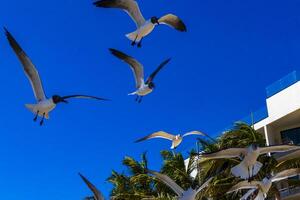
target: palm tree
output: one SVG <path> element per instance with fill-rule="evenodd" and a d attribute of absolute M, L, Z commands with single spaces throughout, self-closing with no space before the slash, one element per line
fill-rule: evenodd
<path fill-rule="evenodd" d="M 109 182 L 113 184 L 113 189 L 111 193 L 112 198 L 118 200 L 131 199 L 136 200 L 144 198 L 151 196 L 155 194 L 154 187 L 155 182 L 153 177 L 149 176 L 147 173 L 147 163 L 146 153 L 144 153 L 140 162 L 130 157 L 125 157 L 123 161 L 123 165 L 127 168 L 129 172 L 127 176 L 125 173 L 120 173 L 113 171 L 111 176 L 108 179 Z"/>

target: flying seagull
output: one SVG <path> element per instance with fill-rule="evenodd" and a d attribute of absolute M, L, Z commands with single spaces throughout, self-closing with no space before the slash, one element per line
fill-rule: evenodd
<path fill-rule="evenodd" d="M 49 119 L 49 113 L 55 108 L 58 103 L 68 103 L 67 99 L 72 98 L 83 98 L 87 99 L 106 100 L 106 99 L 101 98 L 93 96 L 85 95 L 73 95 L 65 96 L 53 95 L 51 98 L 47 98 L 44 91 L 41 79 L 37 70 L 32 62 L 11 34 L 7 29 L 4 30 L 10 45 L 19 59 L 23 67 L 24 71 L 28 78 L 31 84 L 37 103 L 35 104 L 27 104 L 25 105 L 29 110 L 35 114 L 34 121 L 36 121 L 39 115 L 42 118 L 39 125 L 43 125 L 44 119 Z"/>
<path fill-rule="evenodd" d="M 166 175 L 159 173 L 154 171 L 148 170 L 148 173 L 152 175 L 161 181 L 169 187 L 175 192 L 179 199 L 180 200 L 195 200 L 196 197 L 198 193 L 202 191 L 205 187 L 207 187 L 213 178 L 213 177 L 210 178 L 203 184 L 197 189 L 195 190 L 191 188 L 190 188 L 187 190 L 185 190 L 179 186 L 176 182 Z"/>
<path fill-rule="evenodd" d="M 147 95 L 151 93 L 155 87 L 155 85 L 153 81 L 156 76 L 165 65 L 168 64 L 171 59 L 168 59 L 161 63 L 153 73 L 148 77 L 146 81 L 144 79 L 144 72 L 143 65 L 140 63 L 135 59 L 115 49 L 109 49 L 110 51 L 113 55 L 127 63 L 131 68 L 134 74 L 136 85 L 137 90 L 135 92 L 128 94 L 131 95 L 137 95 L 136 101 L 140 102 L 142 101 L 142 97 Z"/>
<path fill-rule="evenodd" d="M 205 136 L 210 138 L 207 134 L 197 131 L 193 131 L 186 133 L 185 134 L 181 136 L 180 134 L 176 135 L 173 135 L 163 131 L 159 131 L 144 137 L 134 142 L 137 142 L 135 143 L 155 138 L 161 138 L 166 139 L 172 141 L 172 144 L 171 149 L 176 149 L 181 143 L 184 137 L 192 135 L 198 135 Z"/>
<path fill-rule="evenodd" d="M 137 28 L 137 30 L 133 32 L 126 35 L 126 37 L 132 41 L 132 43 L 133 47 L 137 42 L 138 47 L 142 47 L 141 46 L 142 39 L 152 32 L 156 25 L 164 24 L 174 28 L 175 29 L 181 32 L 186 32 L 187 30 L 186 26 L 180 18 L 172 14 L 168 14 L 160 18 L 156 17 L 152 17 L 148 20 L 145 20 L 140 10 L 138 3 L 134 0 L 101 0 L 99 1 L 94 2 L 94 5 L 98 7 L 109 8 L 116 8 L 121 9 L 128 13 L 129 15 L 136 24 Z"/>
<path fill-rule="evenodd" d="M 295 169 L 290 169 L 280 172 L 273 176 L 269 176 L 265 177 L 262 181 L 251 181 L 253 182 L 244 181 L 240 182 L 231 188 L 227 193 L 231 193 L 240 190 L 245 189 L 249 189 L 249 191 L 239 200 L 244 200 L 248 199 L 248 197 L 257 191 L 259 191 L 258 192 L 254 200 L 263 200 L 267 198 L 267 195 L 272 185 L 272 183 L 280 181 L 300 174 L 300 168 L 293 168 Z"/>
<path fill-rule="evenodd" d="M 88 187 L 93 193 L 93 197 L 88 197 L 84 199 L 86 200 L 104 200 L 104 198 L 102 194 L 88 179 L 81 174 L 79 172 L 79 175 Z"/>
<path fill-rule="evenodd" d="M 234 176 L 239 177 L 243 179 L 248 179 L 248 180 L 254 176 L 258 173 L 263 164 L 257 161 L 258 157 L 263 154 L 279 152 L 284 152 L 293 150 L 300 149 L 300 146 L 290 145 L 278 145 L 274 146 L 260 147 L 259 148 L 257 144 L 253 144 L 246 148 L 231 148 L 223 150 L 213 153 L 201 153 L 200 156 L 203 161 L 211 159 L 225 159 L 234 158 L 236 157 L 241 158 L 242 162 L 231 169 L 231 172 Z"/>

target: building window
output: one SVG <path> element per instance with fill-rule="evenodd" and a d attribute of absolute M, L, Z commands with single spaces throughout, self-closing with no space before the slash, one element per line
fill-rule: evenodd
<path fill-rule="evenodd" d="M 285 144 L 288 143 L 292 143 L 296 145 L 300 145 L 300 126 L 299 128 L 289 129 L 290 130 L 281 131 L 282 142 Z"/>

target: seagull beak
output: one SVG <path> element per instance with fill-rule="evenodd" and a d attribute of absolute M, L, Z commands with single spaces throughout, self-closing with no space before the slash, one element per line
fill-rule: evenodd
<path fill-rule="evenodd" d="M 64 99 L 61 99 L 61 102 L 68 104 L 69 102 Z"/>

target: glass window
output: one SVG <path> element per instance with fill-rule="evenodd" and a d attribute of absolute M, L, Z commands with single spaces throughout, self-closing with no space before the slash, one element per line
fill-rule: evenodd
<path fill-rule="evenodd" d="M 291 142 L 296 145 L 300 145 L 300 127 L 298 128 L 297 128 L 286 130 L 281 132 L 282 142 L 285 143 L 289 143 Z"/>

